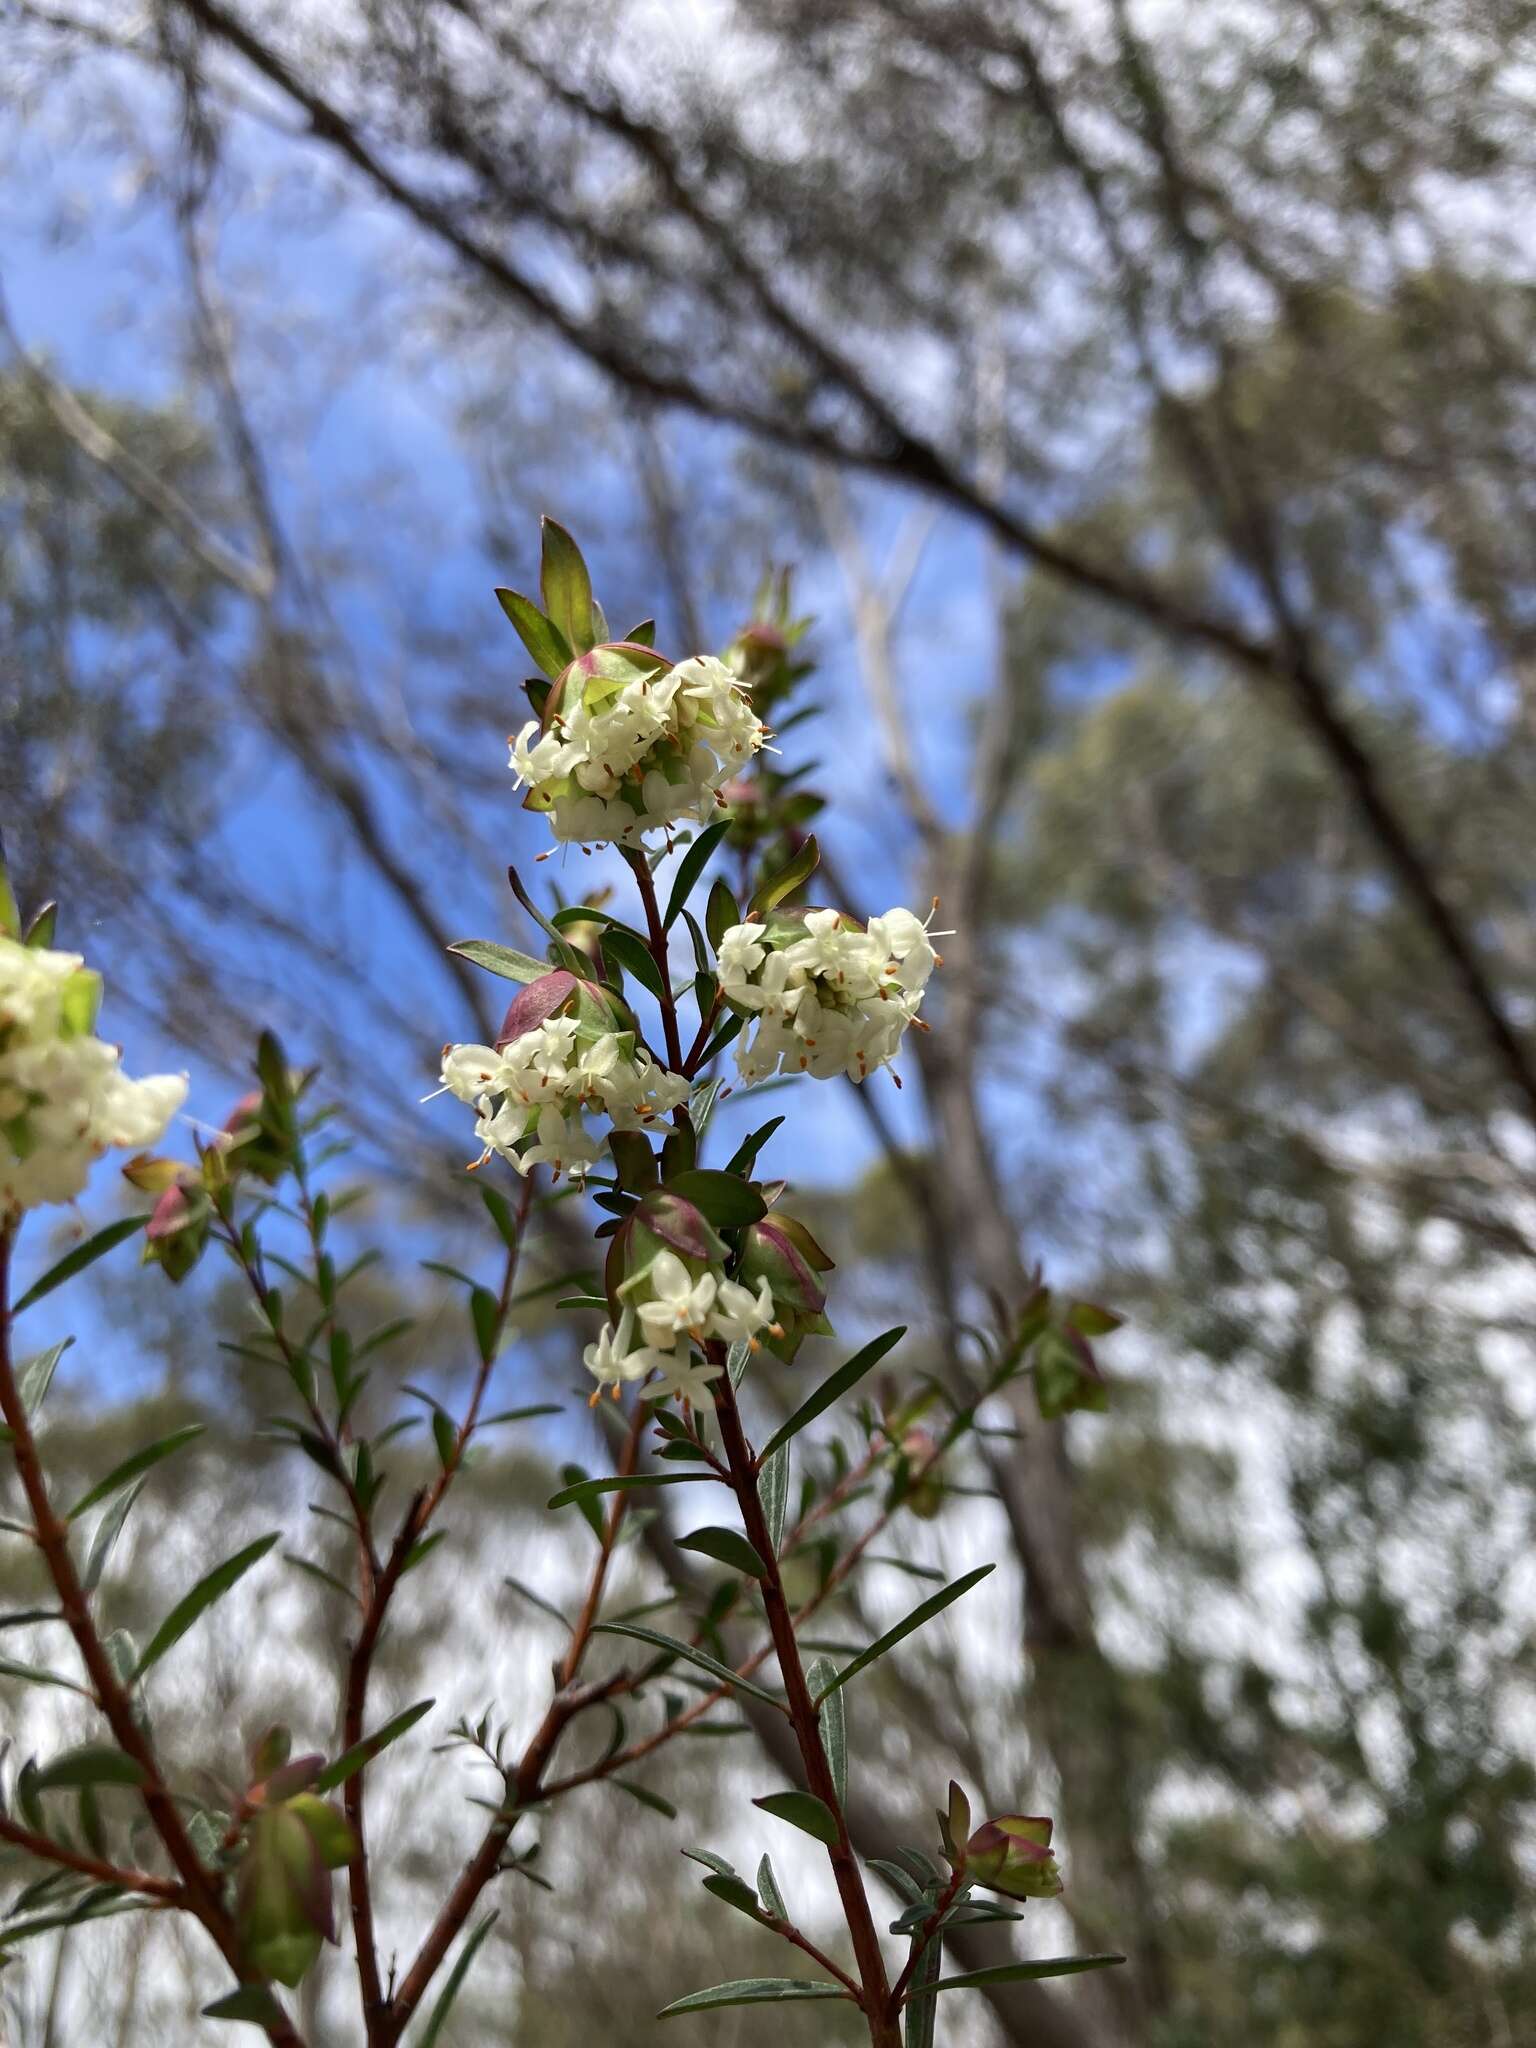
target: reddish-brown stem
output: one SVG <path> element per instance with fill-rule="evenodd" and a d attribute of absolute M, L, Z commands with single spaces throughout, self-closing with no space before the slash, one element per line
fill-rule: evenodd
<path fill-rule="evenodd" d="M 176 1881 L 139 1870 L 118 1867 L 105 1860 L 36 1832 L 0 1814 L 0 1840 L 22 1849 L 41 1860 L 78 1872 L 101 1883 L 110 1884 L 170 1904 L 181 1904 L 184 1900 L 183 1888 Z"/>
<path fill-rule="evenodd" d="M 757 1462 L 746 1439 L 728 1371 L 715 1384 L 717 1420 L 747 1538 L 764 1562 L 765 1574 L 758 1582 L 809 1790 L 830 1810 L 836 1822 L 837 1840 L 827 1848 L 853 1946 L 871 2048 L 900 2048 L 899 2028 L 876 1928 L 821 1737 L 819 1718 L 800 1659 L 793 1617 L 785 1596 L 774 1547 L 757 1492 Z"/>
<path fill-rule="evenodd" d="M 10 1433 L 12 1456 L 33 1523 L 34 1536 L 99 1707 L 120 1750 L 139 1768 L 141 1800 L 172 1864 L 181 1878 L 183 1904 L 203 1926 L 237 1976 L 244 1975 L 238 1932 L 224 1907 L 214 1875 L 204 1867 L 188 1834 L 175 1799 L 164 1782 L 149 1735 L 137 1717 L 96 1628 L 70 1551 L 68 1525 L 55 1514 L 28 1416 L 17 1387 L 10 1347 L 9 1274 L 13 1232 L 9 1225 L 0 1226 L 0 1413 Z M 286 2017 L 279 2014 L 266 2024 L 267 2038 L 279 2048 L 303 2048 L 302 2040 Z"/>
<path fill-rule="evenodd" d="M 657 968 L 662 992 L 659 998 L 669 1065 L 672 1070 L 680 1074 L 685 1072 L 676 1007 L 672 997 L 667 941 L 649 862 L 643 850 L 625 848 L 624 857 L 635 877 L 646 916 L 650 951 Z"/>
<path fill-rule="evenodd" d="M 413 1496 L 384 1562 L 369 1584 L 366 1569 L 362 1624 L 349 1658 L 343 1709 L 343 1749 L 351 1749 L 364 1739 L 367 1698 L 374 1658 L 390 1604 L 411 1555 L 456 1477 L 478 1422 L 494 1363 L 496 1344 L 494 1339 L 479 1361 L 468 1404 L 442 1468 L 430 1485 Z M 357 1771 L 347 1780 L 342 1798 L 357 1848 L 348 1869 L 349 1897 L 368 2048 L 396 2039 L 378 1960 L 366 1828 L 366 1771 Z M 499 1292 L 495 1339 L 499 1338 L 508 1316 L 535 1185 L 531 1173 L 524 1180 Z"/>
<path fill-rule="evenodd" d="M 932 1913 L 917 1932 L 907 1962 L 892 1988 L 892 1998 L 898 2010 L 919 1961 L 934 1938 L 940 1921 L 955 1900 L 965 1882 L 965 1872 L 963 1863 L 954 1872 L 949 1883 L 937 1901 Z"/>
<path fill-rule="evenodd" d="M 622 1673 L 588 1685 L 578 1684 L 579 1669 L 589 1642 L 628 1501 L 626 1493 L 617 1492 L 610 1503 L 588 1591 L 565 1655 L 556 1666 L 556 1691 L 539 1726 L 514 1769 L 507 1773 L 505 1802 L 460 1875 L 389 2004 L 380 2040 L 390 2048 L 400 2037 L 484 1889 L 496 1875 L 519 1812 L 543 1795 L 541 1781 L 556 1747 L 570 1721 L 581 1711 L 623 1689 L 627 1681 Z M 617 1467 L 622 1476 L 634 1473 L 647 1412 L 638 1402 Z"/>
<path fill-rule="evenodd" d="M 723 1684 L 703 1696 L 653 1734 L 623 1748 L 600 1763 L 544 1786 L 541 1795 L 548 1800 L 606 1777 L 651 1754 L 731 1696 L 732 1688 Z M 819 1588 L 792 1616 L 797 1631 L 840 1586 L 869 1546 L 887 1526 L 895 1510 L 886 1508 L 836 1562 Z M 799 1522 L 786 1538 L 779 1554 L 787 1554 L 810 1527 L 834 1506 L 845 1490 L 866 1474 L 876 1455 L 872 1453 L 847 1475 L 840 1488 L 834 1490 Z M 764 1664 L 775 1649 L 771 1639 L 735 1667 L 739 1676 L 750 1677 Z M 939 1446 L 918 1466 L 915 1478 L 919 1482 L 944 1453 Z"/>

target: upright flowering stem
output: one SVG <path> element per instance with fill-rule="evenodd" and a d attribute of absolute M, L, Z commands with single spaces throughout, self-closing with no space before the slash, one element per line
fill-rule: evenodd
<path fill-rule="evenodd" d="M 184 1826 L 176 1799 L 165 1784 L 151 1741 L 115 1671 L 91 1615 L 87 1596 L 70 1553 L 68 1528 L 53 1509 L 27 1411 L 20 1397 L 10 1346 L 9 1280 L 13 1230 L 0 1224 L 0 1413 L 10 1434 L 13 1459 L 33 1523 L 34 1536 L 99 1707 L 120 1750 L 137 1765 L 141 1776 L 140 1794 L 149 1817 L 181 1882 L 181 1896 L 238 1976 L 243 1973 L 239 1937 L 221 1899 L 215 1877 L 205 1868 Z M 303 2048 L 301 2037 L 275 2007 L 264 2029 L 275 2048 Z"/>
<path fill-rule="evenodd" d="M 672 999 L 666 936 L 649 862 L 642 850 L 623 848 L 623 855 L 635 876 L 646 916 L 650 949 L 661 979 L 663 994 L 660 1000 L 669 1066 L 675 1072 L 684 1072 L 684 1062 L 675 1004 Z"/>
<path fill-rule="evenodd" d="M 872 2048 L 900 2048 L 900 2026 L 872 1913 L 821 1737 L 819 1716 L 801 1663 L 793 1618 L 781 1579 L 775 1547 L 757 1493 L 757 1463 L 744 1433 L 728 1371 L 715 1384 L 717 1421 L 746 1535 L 766 1567 L 760 1589 L 809 1790 L 834 1814 L 838 1840 L 827 1849 L 851 1937 Z"/>

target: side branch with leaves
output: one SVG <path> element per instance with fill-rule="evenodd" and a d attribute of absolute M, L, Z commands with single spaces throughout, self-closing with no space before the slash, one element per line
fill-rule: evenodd
<path fill-rule="evenodd" d="M 717 1852 L 693 1849 L 708 1891 L 796 1950 L 814 1975 L 737 1979 L 676 1997 L 662 2017 L 775 2001 L 851 2003 L 875 2048 L 929 2048 L 943 1991 L 1097 1969 L 1122 1959 L 1093 1954 L 942 1975 L 946 1930 L 1018 1917 L 1022 1902 L 1061 1891 L 1048 1819 L 1007 1813 L 973 1826 L 966 1796 L 952 1784 L 939 1830 L 943 1864 L 915 1846 L 873 1868 L 904 1902 L 889 1955 L 848 1819 L 849 1704 L 861 1674 L 988 1577 L 990 1563 L 940 1585 L 883 1634 L 837 1663 L 803 1629 L 904 1514 L 935 1511 L 989 1403 L 1029 1371 L 1044 1414 L 1103 1404 L 1092 1346 L 1118 1319 L 1040 1288 L 999 1313 L 975 1382 L 881 1379 L 877 1401 L 860 1392 L 906 1334 L 899 1327 L 869 1340 L 754 1443 L 754 1381 L 829 1334 L 826 1253 L 759 1164 L 784 1119 L 756 1127 L 721 1166 L 704 1160 L 727 1051 L 743 1084 L 841 1078 L 865 1088 L 898 1057 L 938 964 L 926 922 L 899 906 L 867 921 L 803 900 L 819 856 L 803 829 L 817 802 L 762 751 L 803 674 L 786 584 L 764 586 L 751 624 L 722 656 L 665 657 L 648 620 L 613 638 L 570 535 L 545 521 L 539 603 L 510 590 L 498 596 L 540 673 L 526 685 L 532 716 L 511 742 L 511 768 L 558 840 L 615 850 L 639 901 L 634 924 L 610 909 L 611 889 L 545 910 L 510 869 L 512 893 L 548 941 L 543 958 L 486 939 L 460 942 L 459 959 L 519 985 L 494 1042 L 444 1047 L 442 1090 L 473 1110 L 482 1203 L 499 1246 L 494 1283 L 442 1267 L 465 1291 L 472 1350 L 461 1409 L 407 1383 L 422 1412 L 393 1413 L 374 1375 L 401 1323 L 358 1330 L 351 1303 L 373 1253 L 344 1254 L 354 1190 L 336 1184 L 318 1081 L 263 1035 L 252 1091 L 189 1161 L 138 1149 L 123 1173 L 154 1207 L 88 1238 L 12 1302 L 8 1275 L 30 1211 L 75 1197 L 102 1151 L 154 1145 L 186 1094 L 176 1076 L 131 1083 L 94 1029 L 101 986 L 77 955 L 55 949 L 51 907 L 25 927 L 7 894 L 0 948 L 0 1411 L 27 1519 L 4 1525 L 37 1549 L 77 1652 L 83 1677 L 13 1662 L 11 1676 L 81 1694 L 104 1724 L 88 1745 L 20 1765 L 0 1820 L 0 1844 L 26 1877 L 0 1935 L 0 1954 L 47 1930 L 124 1912 L 184 1912 L 202 1926 L 235 1981 L 205 2014 L 258 2025 L 275 2044 L 304 2039 L 282 1998 L 338 1937 L 332 1872 L 345 1872 L 361 2042 L 393 2048 L 432 1999 L 423 2040 L 435 2040 L 497 1913 L 489 1896 L 510 1873 L 541 1885 L 533 1830 L 564 1797 L 606 1780 L 668 1816 L 671 1804 L 629 1773 L 679 1736 L 719 1731 L 739 1700 L 789 1723 L 800 1780 L 753 1803 L 822 1846 L 847 1937 L 844 1962 L 794 1918 L 766 1853 L 752 1886 Z M 286 1560 L 344 1600 L 351 1619 L 336 1714 L 341 1752 L 296 1754 L 288 1727 L 270 1726 L 221 1806 L 160 1753 L 147 1675 L 283 1538 L 268 1530 L 207 1570 L 141 1647 L 109 1621 L 112 1550 L 142 1488 L 198 1431 L 189 1426 L 135 1450 L 61 1515 L 43 1470 L 36 1419 L 65 1346 L 15 1363 L 12 1331 L 32 1305 L 134 1235 L 172 1283 L 222 1253 L 246 1291 L 250 1333 L 227 1349 L 285 1390 L 268 1428 L 321 1475 L 314 1512 L 344 1537 L 350 1569 L 290 1549 Z M 375 1759 L 422 1733 L 431 1698 L 373 1726 L 370 1686 L 402 1583 L 439 1551 L 442 1505 L 490 1432 L 562 1413 L 548 1402 L 487 1413 L 496 1369 L 525 1303 L 556 1293 L 560 1310 L 603 1320 L 581 1357 L 619 1444 L 612 1473 L 568 1465 L 549 1509 L 577 1511 L 597 1548 L 544 1699 L 456 1720 L 438 1754 L 468 1753 L 500 1783 L 480 1835 L 403 1968 L 381 1954 L 367 1797 Z M 725 1510 L 677 1540 L 720 1577 L 676 1633 L 651 1621 L 678 1596 L 612 1609 L 613 1561 L 640 1521 L 631 1508 L 699 1486 Z M 530 1235 L 568 1191 L 595 1205 L 603 1271 L 524 1278 Z M 791 1514 L 797 1438 L 856 1394 L 867 1451 L 824 1483 L 807 1460 Z M 883 1484 L 884 1502 L 856 1537 L 837 1535 L 842 1508 Z M 387 1511 L 388 1453 L 411 1477 L 403 1509 Z M 76 1532 L 95 1513 L 82 1563 Z"/>

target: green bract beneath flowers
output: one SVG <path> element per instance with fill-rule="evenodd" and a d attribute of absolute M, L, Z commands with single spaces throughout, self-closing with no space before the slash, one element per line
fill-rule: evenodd
<path fill-rule="evenodd" d="M 93 1162 L 110 1146 L 139 1147 L 156 1141 L 187 1094 L 186 1076 L 161 1075 L 134 1082 L 119 1070 L 119 1050 L 92 1035 L 102 984 L 77 955 L 30 946 L 0 935 L 0 1214 L 73 1200 L 83 1190 Z"/>
<path fill-rule="evenodd" d="M 721 787 L 763 746 L 768 735 L 734 673 L 716 657 L 701 655 L 673 666 L 647 647 L 613 642 L 576 657 L 551 688 L 540 720 L 531 721 L 511 741 L 511 763 L 519 784 L 528 786 L 527 807 L 546 812 L 557 840 L 638 844 L 645 832 L 689 819 L 707 821 L 722 807 Z"/>

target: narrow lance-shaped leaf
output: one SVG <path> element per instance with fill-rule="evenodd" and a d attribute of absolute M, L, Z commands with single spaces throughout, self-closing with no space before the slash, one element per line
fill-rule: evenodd
<path fill-rule="evenodd" d="M 673 925 L 688 901 L 694 887 L 714 850 L 729 828 L 729 821 L 722 820 L 704 828 L 686 850 L 676 872 L 664 921 L 667 929 Z"/>
<path fill-rule="evenodd" d="M 758 1494 L 775 1555 L 782 1544 L 788 1503 L 790 1450 L 786 1444 L 779 1447 L 762 1462 L 757 1479 Z"/>
<path fill-rule="evenodd" d="M 447 950 L 494 974 L 521 983 L 531 983 L 550 973 L 550 963 L 494 942 L 478 940 L 464 940 L 450 945 Z"/>
<path fill-rule="evenodd" d="M 279 1532 L 270 1532 L 227 1559 L 197 1583 L 171 1611 L 137 1660 L 131 1681 L 136 1683 L 181 1639 L 203 1614 L 269 1552 L 279 1539 Z"/>
<path fill-rule="evenodd" d="M 435 2048 L 475 1956 L 499 1915 L 493 1911 L 476 1927 L 464 1943 L 418 2042 L 417 2048 Z"/>
<path fill-rule="evenodd" d="M 678 1541 L 678 1548 L 705 1556 L 756 1579 L 767 1577 L 767 1567 L 747 1538 L 741 1532 L 725 1527 L 706 1527 L 692 1532 Z"/>
<path fill-rule="evenodd" d="M 29 1417 L 36 1414 L 46 1396 L 60 1359 L 73 1342 L 72 1338 L 67 1337 L 51 1347 L 27 1360 L 19 1370 L 17 1377 L 18 1395 L 22 1405 Z"/>
<path fill-rule="evenodd" d="M 84 1747 L 65 1754 L 38 1768 L 31 1782 L 36 1791 L 102 1785 L 137 1787 L 144 1782 L 144 1773 L 138 1764 L 119 1750 L 108 1747 Z"/>
<path fill-rule="evenodd" d="M 72 1521 L 142 1475 L 204 1432 L 202 1424 L 189 1424 L 131 1455 L 94 1486 L 68 1510 L 66 1519 Z"/>
<path fill-rule="evenodd" d="M 845 1704 L 836 1686 L 836 1669 L 826 1656 L 817 1656 L 808 1667 L 806 1675 L 813 1696 L 823 1698 L 819 1720 L 821 1741 L 840 1806 L 846 1803 L 847 1754 Z"/>
<path fill-rule="evenodd" d="M 788 1922 L 789 1916 L 769 1856 L 765 1853 L 761 1859 L 758 1869 L 757 1878 L 758 1893 L 764 1910 L 773 1917 Z"/>
<path fill-rule="evenodd" d="M 926 1995 L 936 1984 L 942 1964 L 943 1942 L 941 1936 L 934 1936 L 919 1950 L 915 1940 L 913 1946 L 914 1967 L 909 1989 L 909 2000 L 905 2014 L 903 2048 L 933 2048 L 937 2008 L 933 2000 Z"/>
<path fill-rule="evenodd" d="M 753 1804 L 774 1817 L 782 1820 L 828 1846 L 835 1846 L 840 1838 L 836 1817 L 825 1803 L 813 1794 L 803 1791 L 788 1791 L 755 1799 Z"/>
<path fill-rule="evenodd" d="M 849 1994 L 836 1985 L 806 1980 L 755 1978 L 724 1983 L 689 1995 L 666 2006 L 656 2017 L 666 2018 L 726 2007 L 775 2002 L 801 2002 L 809 2000 L 847 1999 Z"/>
<path fill-rule="evenodd" d="M 1080 1973 L 1123 1964 L 1126 1957 L 1112 1952 L 1084 1956 L 1051 1958 L 1000 1965 L 961 1975 L 937 1980 L 920 1988 L 915 1985 L 908 1991 L 911 1999 L 924 1998 L 949 1990 L 975 1988 L 997 1983 L 1043 1979 Z"/>
<path fill-rule="evenodd" d="M 818 1704 L 829 1698 L 855 1675 L 874 1662 L 896 1644 L 961 1597 L 993 1571 L 996 1566 L 988 1563 L 963 1576 L 923 1602 L 833 1677 L 832 1681 L 812 1694 Z"/>
<path fill-rule="evenodd" d="M 783 1702 L 748 1679 L 738 1674 L 702 1650 L 658 1632 L 634 1624 L 614 1622 L 599 1622 L 593 1632 L 624 1636 L 645 1644 L 654 1650 L 683 1660 L 706 1672 L 719 1683 L 750 1694 L 771 1705 L 782 1708 Z"/>
<path fill-rule="evenodd" d="M 705 1471 L 670 1474 L 642 1474 L 587 1478 L 570 1484 L 549 1499 L 546 1507 L 553 1509 L 613 1492 L 628 1492 L 715 1478 L 712 1473 Z"/>
<path fill-rule="evenodd" d="M 86 1592 L 94 1591 L 100 1581 L 123 1527 L 147 1480 L 142 1479 L 124 1492 L 105 1509 L 97 1524 L 87 1556 L 83 1577 Z"/>
<path fill-rule="evenodd" d="M 760 1465 L 859 1382 L 905 1335 L 905 1326 L 899 1326 L 872 1341 L 822 1383 L 773 1435 L 760 1453 Z"/>
<path fill-rule="evenodd" d="M 433 1707 L 435 1700 L 428 1698 L 409 1707 L 345 1752 L 319 1774 L 314 1789 L 319 1793 L 324 1793 L 342 1784 L 422 1719 Z"/>
<path fill-rule="evenodd" d="M 498 587 L 494 593 L 531 657 L 547 677 L 554 681 L 573 658 L 571 647 L 561 629 L 524 595 L 510 589 Z"/>
<path fill-rule="evenodd" d="M 43 1274 L 12 1306 L 12 1315 L 20 1313 L 142 1229 L 142 1217 L 130 1216 L 108 1225 L 71 1251 Z"/>
<path fill-rule="evenodd" d="M 546 515 L 541 521 L 541 563 L 540 590 L 545 614 L 555 624 L 576 655 L 587 651 L 593 646 L 593 595 L 589 572 L 575 540 L 565 528 Z"/>

